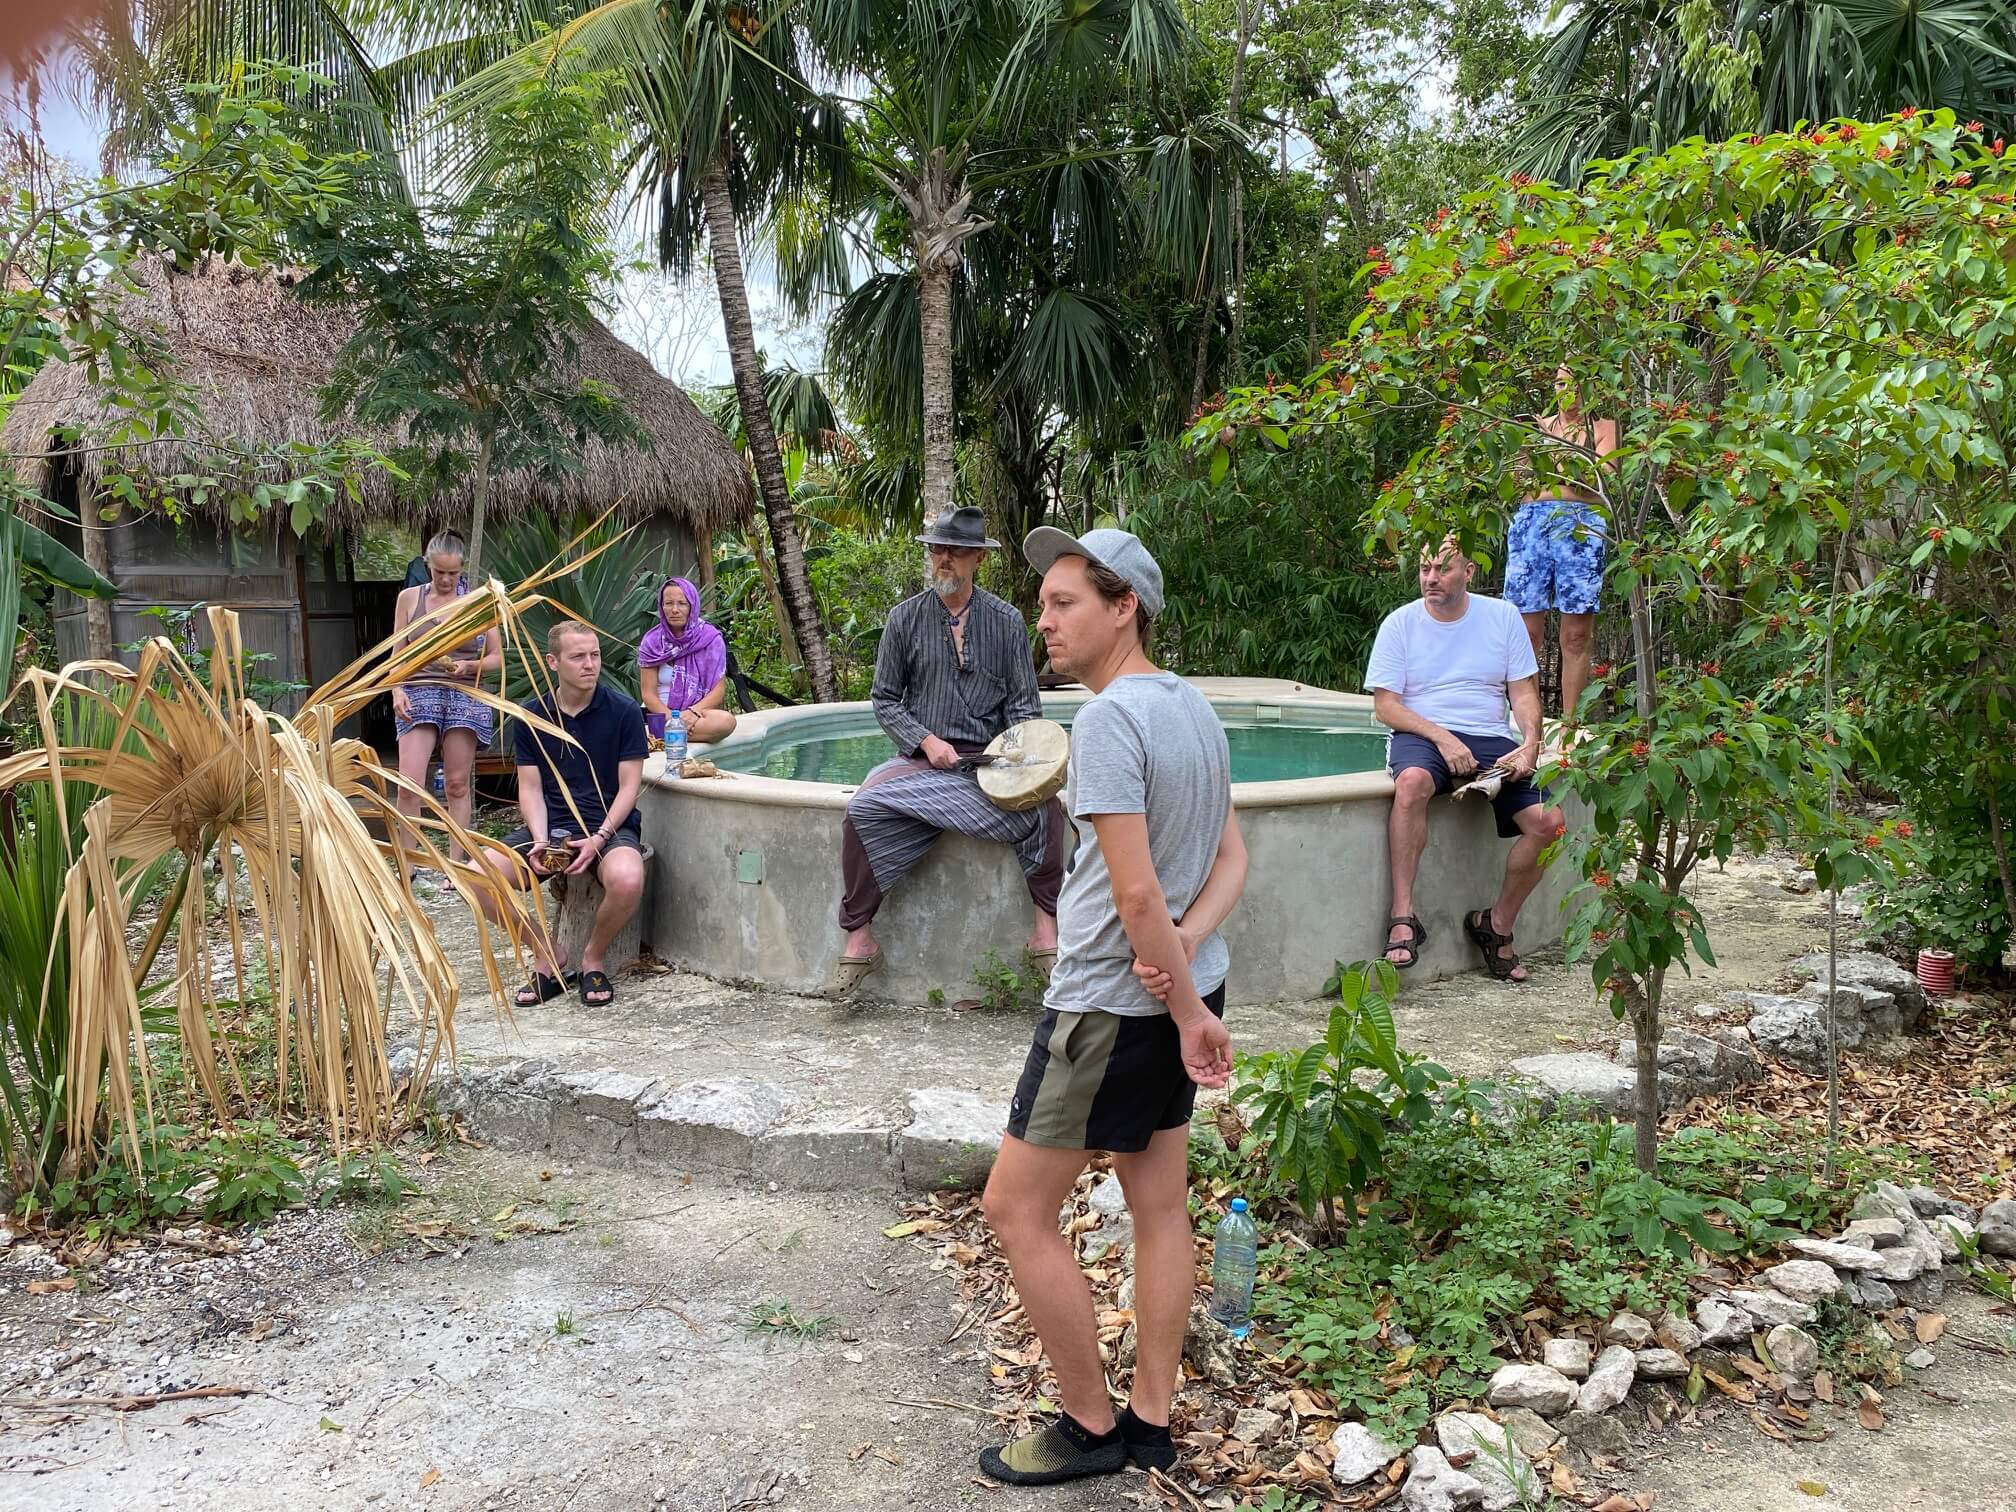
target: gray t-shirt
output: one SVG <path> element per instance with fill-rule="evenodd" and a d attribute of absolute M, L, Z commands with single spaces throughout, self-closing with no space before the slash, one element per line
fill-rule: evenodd
<path fill-rule="evenodd" d="M 1058 903 L 1059 950 L 1044 1006 L 1062 1011 L 1103 1011 L 1124 1016 L 1155 1016 L 1168 1010 L 1147 992 L 1132 972 L 1134 956 L 1114 900 L 1110 875 L 1089 818 L 1094 815 L 1145 813 L 1151 858 L 1173 920 L 1181 920 L 1209 876 L 1230 808 L 1230 762 L 1225 731 L 1206 697 L 1172 673 L 1123 675 L 1079 709 L 1072 723 L 1071 810 L 1080 823 L 1080 846 Z M 1216 932 L 1200 943 L 1191 968 L 1196 990 L 1205 994 L 1223 983 L 1230 963 L 1226 944 Z"/>

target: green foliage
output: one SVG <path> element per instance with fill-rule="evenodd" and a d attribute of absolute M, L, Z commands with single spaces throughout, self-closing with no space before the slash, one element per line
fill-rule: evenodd
<path fill-rule="evenodd" d="M 1739 1123 L 1699 1132 L 1656 1177 L 1637 1170 L 1622 1126 L 1524 1109 L 1482 1117 L 1457 1108 L 1387 1136 L 1382 1176 L 1359 1222 L 1330 1243 L 1264 1245 L 1254 1311 L 1260 1324 L 1308 1381 L 1334 1394 L 1340 1407 L 1412 1432 L 1444 1405 L 1478 1394 L 1496 1366 L 1502 1341 L 1534 1305 L 1593 1322 L 1626 1305 L 1653 1315 L 1683 1302 L 1699 1251 L 1721 1256 L 1774 1252 L 1785 1236 L 1815 1226 L 1826 1232 L 1873 1167 L 1842 1173 L 1838 1185 L 1790 1202 L 1788 1177 L 1818 1162 L 1818 1141 L 1802 1131 Z M 1257 1187 L 1275 1167 L 1273 1151 L 1256 1143 L 1244 1169 L 1226 1172 L 1232 1185 Z M 1205 1153 L 1217 1136 L 1200 1123 L 1192 1147 Z"/>
<path fill-rule="evenodd" d="M 317 1205 L 325 1208 L 340 1202 L 358 1202 L 370 1204 L 395 1204 L 417 1187 L 402 1173 L 396 1157 L 389 1150 L 371 1152 L 351 1152 L 339 1159 L 328 1159 L 318 1164 L 311 1183 Z"/>
<path fill-rule="evenodd" d="M 1928 830 L 1923 836 L 1921 869 L 1883 881 L 1865 904 L 1862 918 L 1871 929 L 1881 932 L 1899 931 L 1909 947 L 1929 946 L 1951 950 L 1960 963 L 1978 969 L 2000 968 L 2012 934 L 1986 812 L 1978 813 L 1974 826 L 1965 825 L 1959 803 L 1948 801 L 1947 806 L 1952 821 Z"/>
<path fill-rule="evenodd" d="M 867 698 L 883 626 L 894 603 L 924 588 L 924 550 L 905 535 L 877 535 L 822 523 L 804 519 L 810 578 L 828 628 L 836 676 L 843 699 Z M 791 676 L 757 562 L 740 543 L 728 543 L 717 556 L 713 603 L 729 612 L 733 648 L 744 671 L 774 687 L 789 686 Z"/>
<path fill-rule="evenodd" d="M 972 980 L 980 995 L 980 1007 L 998 1011 L 1020 1010 L 1040 1007 L 1044 988 L 1043 980 L 1025 960 L 1020 969 L 1009 966 L 995 950 L 989 949 L 973 969 Z"/>
<path fill-rule="evenodd" d="M 763 1301 L 754 1305 L 744 1317 L 744 1327 L 752 1333 L 791 1338 L 800 1341 L 809 1341 L 819 1338 L 831 1328 L 835 1319 L 822 1315 L 816 1316 L 800 1312 L 789 1301 Z"/>
<path fill-rule="evenodd" d="M 1435 1094 L 1452 1081 L 1447 1071 L 1422 1057 L 1399 1051 L 1390 1002 L 1398 990 L 1398 973 L 1384 959 L 1341 969 L 1325 1039 L 1299 1052 L 1278 1051 L 1240 1059 L 1232 1101 L 1252 1105 L 1252 1136 L 1266 1145 L 1271 1169 L 1294 1193 L 1305 1214 L 1323 1213 L 1326 1228 L 1334 1237 L 1339 1207 L 1347 1224 L 1355 1221 L 1360 1194 L 1384 1173 L 1386 1143 L 1395 1131 L 1419 1127 L 1441 1111 Z M 1467 1090 L 1458 1086 L 1456 1102 L 1464 1102 Z"/>
<path fill-rule="evenodd" d="M 228 1130 L 212 1134 L 190 1151 L 190 1159 L 218 1183 L 204 1205 L 204 1216 L 219 1222 L 258 1222 L 303 1199 L 307 1184 L 300 1165 L 306 1146 L 280 1134 L 272 1119 L 240 1119 Z"/>
<path fill-rule="evenodd" d="M 243 1119 L 203 1136 L 182 1126 L 164 1122 L 143 1124 L 137 1167 L 115 1158 L 94 1162 L 84 1174 L 54 1182 L 43 1196 L 29 1194 L 20 1201 L 24 1211 L 44 1213 L 53 1223 L 81 1225 L 89 1236 L 106 1231 L 123 1234 L 152 1223 L 196 1214 L 218 1223 L 257 1223 L 302 1200 L 308 1187 L 301 1166 L 307 1147 L 283 1135 L 271 1119 Z M 357 1171 L 345 1196 L 372 1188 L 390 1191 L 385 1171 L 374 1167 Z M 389 1178 L 404 1185 L 394 1169 Z"/>
<path fill-rule="evenodd" d="M 583 566 L 543 586 L 541 592 L 602 632 L 605 677 L 634 697 L 638 685 L 637 646 L 656 619 L 655 593 L 670 571 L 668 548 L 646 549 L 635 531 L 611 515 L 599 523 L 582 512 L 566 517 L 530 511 L 498 528 L 489 547 L 489 571 L 507 582 L 521 582 L 570 555 L 581 556 L 615 542 Z M 528 611 L 523 620 L 537 647 L 543 648 L 545 635 L 562 614 L 541 604 Z M 505 672 L 509 696 L 522 701 L 535 691 L 507 652 Z"/>
<path fill-rule="evenodd" d="M 1151 542 L 1164 576 L 1168 604 L 1158 626 L 1157 659 L 1187 674 L 1277 677 L 1338 689 L 1357 689 L 1379 621 L 1411 595 L 1411 583 L 1394 567 L 1377 568 L 1357 549 L 1358 517 L 1371 493 L 1372 455 L 1348 437 L 1336 436 L 1283 453 L 1269 449 L 1243 450 L 1220 484 L 1184 465 L 1173 448 L 1157 447 L 1141 453 L 1128 489 L 1127 527 Z"/>
<path fill-rule="evenodd" d="M 398 457 L 424 490 L 471 476 L 476 494 L 468 531 L 470 576 L 482 572 L 489 488 L 495 472 L 521 469 L 549 475 L 571 471 L 589 440 L 615 446 L 636 444 L 644 435 L 606 386 L 578 369 L 580 341 L 594 319 L 594 289 L 617 271 L 598 224 L 615 174 L 617 134 L 604 115 L 607 80 L 592 76 L 558 86 L 530 78 L 493 104 L 484 128 L 490 139 L 512 144 L 477 192 L 417 204 L 403 197 L 391 163 L 353 199 L 298 232 L 314 270 L 299 288 L 304 300 L 340 307 L 358 320 L 323 396 L 325 412 L 405 431 Z"/>

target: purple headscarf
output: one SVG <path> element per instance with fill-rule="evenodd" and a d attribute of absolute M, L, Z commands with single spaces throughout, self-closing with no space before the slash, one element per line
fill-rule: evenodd
<path fill-rule="evenodd" d="M 721 631 L 701 618 L 698 591 L 689 580 L 673 576 L 660 585 L 657 596 L 658 623 L 646 633 L 639 647 L 638 661 L 641 668 L 663 667 L 659 684 L 667 708 L 675 712 L 689 707 L 710 693 L 726 674 L 727 650 Z M 688 602 L 689 613 L 684 631 L 674 632 L 664 614 L 664 589 L 676 583 Z"/>

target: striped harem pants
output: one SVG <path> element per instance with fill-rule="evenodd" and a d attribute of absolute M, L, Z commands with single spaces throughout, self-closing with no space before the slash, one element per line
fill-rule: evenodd
<path fill-rule="evenodd" d="M 1033 903 L 1041 910 L 1054 916 L 1063 874 L 1064 838 L 1068 822 L 1062 803 L 1055 798 L 1032 810 L 1011 812 L 998 807 L 982 792 L 973 774 L 935 769 L 920 757 L 891 760 L 872 771 L 849 801 L 843 827 L 843 896 L 839 913 L 840 927 L 852 931 L 872 921 L 884 897 L 927 852 L 940 834 L 949 830 L 1014 847 Z"/>

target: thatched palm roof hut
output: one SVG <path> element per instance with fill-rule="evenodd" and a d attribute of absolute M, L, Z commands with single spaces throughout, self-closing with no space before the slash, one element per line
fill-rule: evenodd
<path fill-rule="evenodd" d="M 99 449 L 92 445 L 117 423 L 83 363 L 48 363 L 16 399 L 0 436 L 0 452 L 22 482 L 89 518 L 108 475 L 143 475 L 156 480 L 218 471 L 216 455 L 200 443 L 327 443 L 353 436 L 385 450 L 401 438 L 323 417 L 320 392 L 354 325 L 340 310 L 303 305 L 291 292 L 295 276 L 211 259 L 195 272 L 176 272 L 158 261 L 138 268 L 139 289 L 120 306 L 124 321 L 160 334 L 170 375 L 199 394 L 205 436 Z M 275 676 L 302 680 L 335 669 L 342 642 L 370 644 L 367 625 L 340 636 L 333 623 L 349 614 L 337 564 L 348 532 L 380 520 L 415 523 L 417 508 L 388 473 L 372 468 L 356 501 L 339 500 L 316 538 L 303 544 L 276 519 L 257 541 L 225 527 L 218 498 L 184 509 L 181 529 L 157 517 L 84 533 L 85 555 L 122 587 L 121 599 L 87 639 L 129 642 L 154 625 L 137 617 L 151 606 L 226 601 L 285 620 L 263 636 L 247 614 L 248 642 L 276 656 Z M 748 468 L 730 442 L 680 388 L 598 322 L 580 343 L 580 369 L 613 390 L 650 439 L 639 449 L 589 442 L 573 471 L 555 479 L 508 471 L 493 477 L 488 519 L 497 526 L 529 511 L 560 514 L 617 508 L 623 519 L 645 523 L 639 537 L 673 544 L 675 560 L 692 561 L 694 541 L 748 521 L 755 497 Z M 431 494 L 423 506 L 430 522 L 466 519 L 474 491 L 467 481 Z M 86 655 L 81 606 L 71 601 L 58 610 L 59 655 Z M 318 584 L 308 582 L 318 550 L 326 567 Z M 214 542 L 192 540 L 191 524 L 206 527 Z M 74 426 L 80 438 L 68 447 L 55 438 Z"/>

